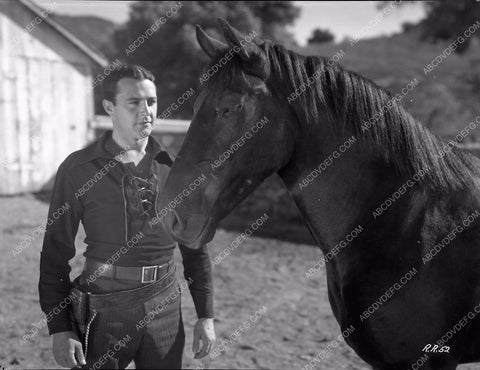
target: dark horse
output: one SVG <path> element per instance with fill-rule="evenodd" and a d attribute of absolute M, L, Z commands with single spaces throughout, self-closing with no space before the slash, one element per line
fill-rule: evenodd
<path fill-rule="evenodd" d="M 368 80 L 322 57 L 299 55 L 281 46 L 257 39 L 249 43 L 246 37 L 223 20 L 218 20 L 227 44 L 210 37 L 197 26 L 197 41 L 212 61 L 202 81 L 202 88 L 194 105 L 194 116 L 182 147 L 171 169 L 159 206 L 165 216 L 160 220 L 176 240 L 194 249 L 212 239 L 218 222 L 270 175 L 277 172 L 293 197 L 318 245 L 325 255 L 334 255 L 326 264 L 329 298 L 335 316 L 343 331 L 352 326 L 356 329 L 345 339 L 359 356 L 375 369 L 455 369 L 458 363 L 480 361 L 480 226 L 478 222 L 480 161 L 455 147 L 446 145 L 412 118 L 391 95 Z M 335 246 L 360 225 L 364 229 L 343 248 L 334 250 Z M 204 181 L 193 185 L 192 180 L 203 176 Z M 352 136 L 355 141 L 345 144 Z"/>

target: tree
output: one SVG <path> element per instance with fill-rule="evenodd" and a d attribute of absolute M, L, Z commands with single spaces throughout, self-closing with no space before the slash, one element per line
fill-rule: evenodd
<path fill-rule="evenodd" d="M 406 21 L 408 22 L 403 22 L 401 26 L 403 32 L 409 32 L 411 30 L 415 29 L 415 28 L 417 25 L 415 23 Z"/>
<path fill-rule="evenodd" d="M 471 0 L 444 0 L 440 2 L 429 2 L 423 3 L 427 10 L 427 17 L 422 21 L 421 25 L 423 33 L 423 37 L 428 40 L 453 40 L 464 34 L 465 30 L 475 23 L 479 25 L 480 15 L 480 3 L 475 3 Z M 467 49 L 471 39 L 469 36 L 456 50 L 461 53 Z M 479 32 L 472 35 L 478 37 Z"/>
<path fill-rule="evenodd" d="M 312 35 L 308 40 L 309 45 L 310 44 L 315 43 L 321 43 L 330 42 L 334 40 L 334 35 L 327 29 L 323 29 L 317 28 L 313 30 Z"/>
<path fill-rule="evenodd" d="M 292 34 L 285 30 L 287 25 L 292 25 L 300 14 L 300 8 L 296 7 L 289 1 L 252 1 L 250 2 L 246 2 L 247 6 L 252 10 L 254 16 L 262 20 L 262 34 L 267 35 L 272 41 L 288 45 L 296 44 Z"/>
<path fill-rule="evenodd" d="M 260 37 L 287 44 L 292 42 L 293 37 L 285 31 L 285 26 L 292 23 L 299 14 L 299 9 L 290 2 L 276 2 L 260 1 L 256 2 L 238 1 L 195 1 L 187 2 L 143 1 L 132 4 L 130 11 L 130 17 L 126 24 L 113 35 L 117 51 L 116 57 L 125 62 L 140 64 L 151 70 L 156 77 L 157 94 L 159 99 L 158 114 L 162 115 L 167 108 L 171 107 L 167 118 L 192 118 L 194 96 L 179 104 L 178 99 L 184 92 L 190 89 L 198 90 L 198 79 L 209 60 L 196 42 L 195 27 L 198 23 L 211 36 L 222 39 L 217 27 L 216 17 L 226 18 L 234 27 L 247 34 L 255 31 Z M 163 19 L 157 30 L 151 26 Z M 171 11 L 176 5 L 180 6 L 175 13 Z"/>
<path fill-rule="evenodd" d="M 420 29 L 420 35 L 423 40 L 432 41 L 443 40 L 452 41 L 463 35 L 466 30 L 474 24 L 477 24 L 477 30 L 469 37 L 465 38 L 464 42 L 459 43 L 456 52 L 463 53 L 468 47 L 472 37 L 478 37 L 480 33 L 478 26 L 480 26 L 480 2 L 471 0 L 444 0 L 438 1 L 421 2 L 426 11 L 426 17 L 417 25 Z M 382 1 L 376 6 L 380 9 L 391 3 L 390 1 Z M 398 5 L 407 5 L 412 4 L 411 2 L 403 2 Z M 412 24 L 408 24 L 407 29 L 413 29 Z"/>

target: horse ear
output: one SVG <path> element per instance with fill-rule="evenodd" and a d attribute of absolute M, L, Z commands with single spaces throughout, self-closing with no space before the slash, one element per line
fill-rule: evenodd
<path fill-rule="evenodd" d="M 248 60 L 249 56 L 253 51 L 249 49 L 252 47 L 246 45 L 242 46 L 239 41 L 245 39 L 245 36 L 239 31 L 231 26 L 226 20 L 221 18 L 217 18 L 217 21 L 220 27 L 223 32 L 225 40 L 226 40 L 230 47 L 237 47 L 238 53 L 242 60 Z M 254 43 L 253 47 L 258 47 Z M 251 42 L 248 44 L 252 44 Z"/>
<path fill-rule="evenodd" d="M 246 69 L 250 71 L 254 74 L 264 79 L 269 76 L 269 68 L 265 52 L 255 43 L 251 36 L 246 36 L 236 29 L 231 26 L 225 19 L 217 18 L 217 21 L 229 46 L 235 50 L 244 63 Z"/>
<path fill-rule="evenodd" d="M 226 52 L 228 48 L 228 46 L 222 42 L 211 37 L 207 34 L 203 30 L 198 24 L 196 27 L 196 34 L 197 40 L 199 44 L 206 54 L 212 59 L 213 59 Z"/>

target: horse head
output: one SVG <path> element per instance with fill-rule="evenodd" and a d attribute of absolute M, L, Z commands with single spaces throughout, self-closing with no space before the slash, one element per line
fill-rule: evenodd
<path fill-rule="evenodd" d="M 225 20 L 218 19 L 226 44 L 209 36 L 197 25 L 197 39 L 204 52 L 210 57 L 211 61 L 200 80 L 202 86 L 194 105 L 194 115 L 182 147 L 172 167 L 160 202 L 161 222 L 176 240 L 192 248 L 196 248 L 212 239 L 218 222 L 246 197 L 268 176 L 287 164 L 294 148 L 292 137 L 294 133 L 290 126 L 296 121 L 282 93 L 275 88 L 267 53 L 264 47 L 265 42 L 249 35 L 245 35 L 229 25 Z"/>

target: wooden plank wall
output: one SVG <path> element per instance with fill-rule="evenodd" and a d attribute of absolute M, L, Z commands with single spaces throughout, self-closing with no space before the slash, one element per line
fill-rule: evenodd
<path fill-rule="evenodd" d="M 0 100 L 0 123 L 1 127 L 0 144 L 5 150 L 0 152 L 0 195 L 37 191 L 50 186 L 59 164 L 72 152 L 83 147 L 87 143 L 90 122 L 93 116 L 93 92 L 91 88 L 91 76 L 92 62 L 81 52 L 61 35 L 44 22 L 40 24 L 30 33 L 24 28 L 36 15 L 13 1 L 7 9 L 3 1 L 0 5 L 0 53 L 1 57 Z"/>

